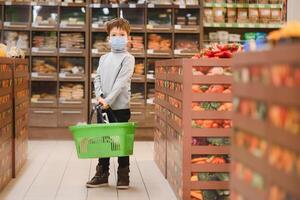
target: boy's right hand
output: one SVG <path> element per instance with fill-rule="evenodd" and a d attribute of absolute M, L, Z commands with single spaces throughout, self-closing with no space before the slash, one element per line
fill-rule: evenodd
<path fill-rule="evenodd" d="M 103 109 L 108 109 L 109 107 L 108 103 L 101 97 L 98 97 L 97 101 L 101 106 L 102 104 Z"/>

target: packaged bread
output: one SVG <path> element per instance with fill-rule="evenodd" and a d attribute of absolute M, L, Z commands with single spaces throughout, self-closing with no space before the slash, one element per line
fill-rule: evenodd
<path fill-rule="evenodd" d="M 271 9 L 271 20 L 269 21 L 274 22 L 280 22 L 281 20 L 281 10 L 279 9 Z"/>
<path fill-rule="evenodd" d="M 225 21 L 225 17 L 226 9 L 221 7 L 219 8 L 214 8 L 213 10 L 214 22 L 220 23 L 224 23 Z"/>
<path fill-rule="evenodd" d="M 249 22 L 252 23 L 258 23 L 259 21 L 259 12 L 257 8 L 249 8 Z"/>
<path fill-rule="evenodd" d="M 243 8 L 239 8 L 238 10 L 238 14 L 237 21 L 239 23 L 247 23 L 248 21 L 248 10 Z"/>
<path fill-rule="evenodd" d="M 260 23 L 269 23 L 269 22 L 271 18 L 271 9 L 267 8 L 261 8 L 260 10 L 259 8 L 259 13 Z"/>
<path fill-rule="evenodd" d="M 269 2 L 269 0 L 257 0 L 257 3 L 260 4 L 268 4 Z"/>
<path fill-rule="evenodd" d="M 204 11 L 204 21 L 207 23 L 213 23 L 214 19 L 213 15 L 213 11 L 212 8 L 205 8 Z"/>
<path fill-rule="evenodd" d="M 227 19 L 228 23 L 232 23 L 236 22 L 237 15 L 236 12 L 236 8 L 227 8 Z"/>

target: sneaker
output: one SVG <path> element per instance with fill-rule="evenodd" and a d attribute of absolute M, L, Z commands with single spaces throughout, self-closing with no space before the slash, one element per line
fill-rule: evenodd
<path fill-rule="evenodd" d="M 86 183 L 86 187 L 89 188 L 96 188 L 101 187 L 108 186 L 108 182 L 109 172 L 107 171 L 102 170 L 102 168 L 97 165 L 96 172 L 95 176 L 89 181 Z"/>
<path fill-rule="evenodd" d="M 129 189 L 129 167 L 125 167 L 127 168 L 122 168 L 118 169 L 118 174 L 117 189 Z"/>

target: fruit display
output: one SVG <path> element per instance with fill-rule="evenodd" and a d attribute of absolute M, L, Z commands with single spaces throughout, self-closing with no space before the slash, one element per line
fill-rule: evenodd
<path fill-rule="evenodd" d="M 192 92 L 195 93 L 202 94 L 200 93 L 205 93 L 207 94 L 212 93 L 216 93 L 231 94 L 232 92 L 232 86 L 230 85 L 193 85 L 192 88 Z"/>
<path fill-rule="evenodd" d="M 195 102 L 193 103 L 192 104 L 192 110 L 195 111 L 233 111 L 233 104 L 230 102 Z"/>
<path fill-rule="evenodd" d="M 59 95 L 60 99 L 69 100 L 82 100 L 84 97 L 84 86 L 82 84 L 68 83 L 62 83 L 59 90 Z"/>
<path fill-rule="evenodd" d="M 157 114 L 157 118 L 165 116 L 167 123 L 166 133 L 167 137 L 167 165 L 174 166 L 174 170 L 166 168 L 167 176 L 168 181 L 177 195 L 178 199 L 229 199 L 230 194 L 229 189 L 223 184 L 228 184 L 229 178 L 230 153 L 231 133 L 233 125 L 230 113 L 234 110 L 231 96 L 232 92 L 230 77 L 232 73 L 231 68 L 230 59 L 214 59 L 202 58 L 202 60 L 194 59 L 180 59 L 157 62 L 155 70 L 156 74 L 156 103 L 167 111 L 166 116 L 159 112 Z M 188 176 L 178 177 L 179 172 L 189 174 Z M 168 129 L 174 129 L 177 134 L 169 134 Z M 182 159 L 191 162 L 181 164 Z M 207 76 L 202 81 L 200 75 Z M 187 89 L 192 83 L 192 88 L 188 90 Z M 186 122 L 186 117 L 192 120 Z M 157 127 L 160 131 L 163 127 Z M 188 96 L 190 100 L 186 103 Z M 158 144 L 162 148 L 162 144 Z"/>
<path fill-rule="evenodd" d="M 190 198 L 193 200 L 207 200 L 216 199 L 229 200 L 230 198 L 230 191 L 226 190 L 202 190 L 200 191 L 191 191 L 190 194 Z"/>
<path fill-rule="evenodd" d="M 300 197 L 298 187 L 300 180 L 299 172 L 300 166 L 300 162 L 299 158 L 300 152 L 298 144 L 300 129 L 300 118 L 298 90 L 299 86 L 297 73 L 298 67 L 295 63 L 299 62 L 298 54 L 293 52 L 300 48 L 295 44 L 295 50 L 289 50 L 292 46 L 288 45 L 284 47 L 277 47 L 271 50 L 263 52 L 254 52 L 250 55 L 244 54 L 242 59 L 238 54 L 232 63 L 239 62 L 236 66 L 233 92 L 234 98 L 234 119 L 244 119 L 234 121 L 233 148 L 235 150 L 232 157 L 233 162 L 238 163 L 232 171 L 233 177 L 237 178 L 241 181 L 238 185 L 243 185 L 243 190 L 233 183 L 232 189 L 245 199 L 299 199 Z M 257 188 L 257 194 L 249 195 L 253 188 Z M 283 50 L 280 48 L 287 48 L 283 51 L 290 53 L 288 55 L 282 54 Z M 270 63 L 269 57 L 277 58 Z M 260 61 L 252 58 L 260 57 Z M 277 96 L 274 91 L 278 91 Z M 255 161 L 254 165 L 250 164 Z"/>
<path fill-rule="evenodd" d="M 149 34 L 148 39 L 148 49 L 151 49 L 159 51 L 170 51 L 171 49 L 171 43 L 172 45 L 171 39 L 163 35 L 155 34 Z"/>
<path fill-rule="evenodd" d="M 199 54 L 197 54 L 192 57 L 193 59 L 208 58 L 232 58 L 233 54 L 236 53 L 240 52 L 243 50 L 243 46 L 239 44 L 234 43 L 232 44 L 213 44 L 209 47 L 201 50 Z"/>
<path fill-rule="evenodd" d="M 234 136 L 233 140 L 235 145 L 240 148 L 244 148 L 246 150 L 254 156 L 260 158 L 264 157 L 266 155 L 267 151 L 268 144 L 267 144 L 266 140 L 262 139 L 258 137 L 248 133 L 244 131 L 240 131 L 240 129 Z"/>
<path fill-rule="evenodd" d="M 291 39 L 291 40 L 296 39 L 300 37 L 300 23 L 296 21 L 291 21 L 293 22 L 288 22 L 285 26 L 278 30 L 276 30 L 272 32 L 268 35 L 268 40 L 273 44 L 277 44 L 278 42 Z"/>
<path fill-rule="evenodd" d="M 85 41 L 84 34 L 82 33 L 61 33 L 60 36 L 60 46 L 61 48 L 72 49 L 84 49 L 85 47 Z"/>
<path fill-rule="evenodd" d="M 254 188 L 261 190 L 263 190 L 265 186 L 265 181 L 263 176 L 259 173 L 249 168 L 241 163 L 233 163 L 232 166 L 233 166 L 233 170 L 232 172 L 238 179 L 242 180 L 248 185 Z"/>
<path fill-rule="evenodd" d="M 211 120 L 200 119 L 196 120 L 193 120 L 192 123 L 192 127 L 195 128 L 232 128 L 232 120 L 220 119 L 222 120 Z"/>

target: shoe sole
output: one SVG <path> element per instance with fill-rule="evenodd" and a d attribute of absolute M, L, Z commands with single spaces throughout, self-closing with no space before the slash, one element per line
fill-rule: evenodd
<path fill-rule="evenodd" d="M 129 186 L 117 186 L 117 190 L 118 189 L 124 190 L 129 189 Z"/>
<path fill-rule="evenodd" d="M 108 183 L 104 183 L 106 184 L 100 184 L 96 185 L 86 184 L 86 187 L 89 188 L 98 188 L 108 186 Z"/>

